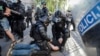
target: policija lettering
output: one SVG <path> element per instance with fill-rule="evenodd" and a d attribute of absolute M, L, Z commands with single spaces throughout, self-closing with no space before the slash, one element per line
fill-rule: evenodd
<path fill-rule="evenodd" d="M 96 23 L 97 23 L 97 22 L 100 18 L 100 6 L 97 6 L 94 8 L 83 18 L 78 27 L 79 32 L 82 34 L 84 34 L 86 31 L 87 30 Z"/>

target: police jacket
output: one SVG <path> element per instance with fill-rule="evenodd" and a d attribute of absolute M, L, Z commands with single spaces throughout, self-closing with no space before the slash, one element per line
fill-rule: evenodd
<path fill-rule="evenodd" d="M 69 35 L 69 30 L 66 26 L 67 22 L 68 23 L 65 16 L 63 15 L 59 17 L 56 17 L 54 15 L 52 20 L 54 24 L 52 26 L 53 37 L 59 39 L 62 35 L 64 37 L 68 37 Z"/>
<path fill-rule="evenodd" d="M 30 36 L 37 42 L 42 41 L 46 41 L 44 40 L 49 41 L 51 40 L 47 37 L 46 31 L 48 29 L 44 26 L 42 22 L 38 21 L 36 22 L 38 23 L 34 24 L 33 25 L 30 32 Z"/>

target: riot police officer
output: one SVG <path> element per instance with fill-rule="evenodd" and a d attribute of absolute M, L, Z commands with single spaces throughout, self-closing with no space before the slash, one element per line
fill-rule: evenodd
<path fill-rule="evenodd" d="M 35 21 L 38 21 L 40 17 L 41 13 L 41 9 L 38 7 L 37 7 L 34 15 Z"/>
<path fill-rule="evenodd" d="M 39 20 L 40 19 L 38 18 L 43 19 L 41 18 L 40 17 L 48 16 L 48 10 L 46 6 L 46 2 L 42 2 L 41 5 L 42 5 L 42 9 L 41 10 L 38 6 L 37 8 L 34 16 L 36 21 L 37 21 Z"/>
<path fill-rule="evenodd" d="M 32 26 L 32 12 L 33 12 L 31 7 L 28 7 L 26 14 L 27 19 L 26 17 L 27 27 L 29 27 L 29 22 L 30 22 Z"/>
<path fill-rule="evenodd" d="M 53 19 L 52 20 L 54 24 L 52 25 L 52 29 L 53 37 L 52 44 L 55 44 L 53 45 L 58 46 L 58 48 L 60 51 L 65 44 L 67 40 L 67 39 L 70 35 L 69 30 L 66 26 L 66 22 L 67 24 L 66 20 L 66 16 L 64 15 L 63 14 L 59 9 L 58 12 L 57 10 L 53 16 Z"/>
<path fill-rule="evenodd" d="M 70 29 L 70 25 L 74 26 L 73 27 L 72 31 L 75 31 L 75 24 L 72 14 L 70 10 L 68 10 L 66 14 L 67 19 L 66 19 L 68 23 L 67 22 L 68 28 L 69 29 Z"/>
<path fill-rule="evenodd" d="M 12 9 L 13 9 L 19 12 L 24 16 L 25 16 L 25 6 L 23 5 L 21 0 L 16 0 L 18 1 L 12 4 Z"/>
<path fill-rule="evenodd" d="M 49 21 L 48 16 L 44 16 L 44 18 L 43 16 L 41 20 L 40 18 L 36 23 L 37 24 L 33 24 L 30 32 L 30 36 L 34 38 L 35 42 L 47 40 L 48 41 L 50 41 L 50 39 L 48 38 L 46 33 L 48 24 L 49 24 Z"/>
<path fill-rule="evenodd" d="M 24 22 L 24 18 L 25 10 L 24 6 L 21 2 L 21 0 L 17 0 L 17 2 L 13 3 L 11 7 L 10 7 L 12 10 L 18 12 L 16 13 L 12 13 L 12 15 L 10 17 L 13 19 L 9 19 L 11 27 L 12 32 L 17 33 L 19 37 L 19 39 L 23 39 L 23 31 L 24 31 L 26 27 Z"/>
<path fill-rule="evenodd" d="M 49 56 L 50 54 L 50 50 L 47 43 L 50 41 L 50 40 L 47 35 L 46 33 L 48 24 L 49 24 L 49 21 L 48 16 L 41 17 L 42 19 L 43 20 L 39 19 L 36 23 L 37 24 L 33 24 L 31 29 L 30 32 L 30 36 L 35 40 L 30 43 L 31 44 L 35 43 L 40 47 L 41 51 L 44 50 L 48 53 Z"/>
<path fill-rule="evenodd" d="M 41 17 L 46 16 L 48 16 L 48 8 L 46 6 L 46 2 L 42 2 L 41 4 L 42 6 L 41 13 Z"/>

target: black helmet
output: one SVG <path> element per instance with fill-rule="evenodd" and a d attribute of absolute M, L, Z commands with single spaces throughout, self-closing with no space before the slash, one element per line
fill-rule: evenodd
<path fill-rule="evenodd" d="M 21 0 L 17 0 L 17 3 L 21 3 Z"/>
<path fill-rule="evenodd" d="M 43 24 L 43 25 L 48 26 L 50 22 L 49 17 L 48 16 L 44 16 L 39 19 Z"/>
<path fill-rule="evenodd" d="M 55 12 L 55 17 L 60 17 L 62 13 L 59 9 L 58 11 Z"/>
<path fill-rule="evenodd" d="M 43 24 L 43 25 L 48 26 L 50 22 L 49 17 L 48 16 L 44 16 L 39 19 Z"/>
<path fill-rule="evenodd" d="M 46 5 L 46 2 L 42 2 L 41 5 Z"/>
<path fill-rule="evenodd" d="M 36 9 L 36 13 L 39 13 L 37 14 L 41 13 L 41 10 L 38 6 Z"/>
<path fill-rule="evenodd" d="M 39 20 L 44 23 L 46 23 L 46 24 L 50 22 L 49 17 L 48 16 L 44 16 L 39 19 Z"/>

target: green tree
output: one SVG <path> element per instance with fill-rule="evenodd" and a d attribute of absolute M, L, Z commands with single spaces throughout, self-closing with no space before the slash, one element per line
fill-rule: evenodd
<path fill-rule="evenodd" d="M 57 1 L 57 0 L 42 0 L 36 0 L 37 4 L 38 4 L 42 5 L 40 3 L 44 1 L 47 3 L 47 7 L 50 12 L 54 12 L 56 8 L 57 4 L 58 3 L 58 10 L 59 9 L 63 8 L 62 5 L 63 5 L 65 0 L 59 0 L 58 1 L 60 2 L 58 2 Z"/>

